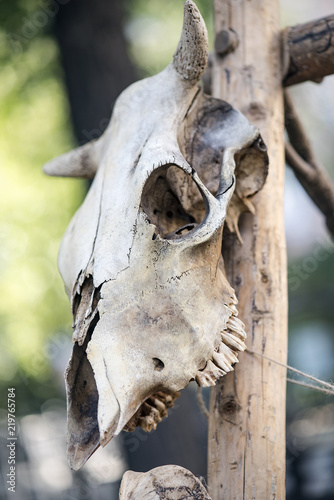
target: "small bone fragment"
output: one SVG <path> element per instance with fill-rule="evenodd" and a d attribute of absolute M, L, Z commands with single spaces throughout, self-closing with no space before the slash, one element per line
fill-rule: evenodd
<path fill-rule="evenodd" d="M 119 500 L 159 500 L 163 499 L 174 500 L 211 500 L 205 488 L 198 478 L 195 477 L 191 472 L 184 468 L 176 465 L 168 465 L 155 468 L 145 473 L 141 473 L 130 471 L 124 473 L 120 489 Z"/>

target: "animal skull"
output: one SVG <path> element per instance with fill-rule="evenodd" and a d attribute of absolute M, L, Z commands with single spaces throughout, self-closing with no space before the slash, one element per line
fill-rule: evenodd
<path fill-rule="evenodd" d="M 234 171 L 237 163 L 240 179 L 234 197 L 234 211 L 229 224 L 233 230 L 241 202 L 261 188 L 266 175 L 266 153 L 258 131 L 238 112 L 225 102 L 205 96 L 198 85 L 207 63 L 208 48 L 205 24 L 193 0 L 186 0 L 184 10 L 184 22 L 181 38 L 172 63 L 158 75 L 138 82 L 126 89 L 117 100 L 109 126 L 101 138 L 48 163 L 43 170 L 50 175 L 95 178 L 86 198 L 72 220 L 63 239 L 59 255 L 59 268 L 71 301 L 74 320 L 73 353 L 66 372 L 68 407 L 68 458 L 72 469 L 79 469 L 100 444 L 104 446 L 123 429 L 132 430 L 138 425 L 149 431 L 156 427 L 182 389 L 194 378 L 200 386 L 214 385 L 216 380 L 231 370 L 239 352 L 245 349 L 244 325 L 238 318 L 236 297 L 224 274 L 221 252 L 223 227 L 228 205 L 236 186 Z"/>

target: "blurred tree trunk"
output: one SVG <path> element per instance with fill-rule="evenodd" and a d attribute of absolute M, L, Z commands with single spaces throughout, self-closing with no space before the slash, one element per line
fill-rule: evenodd
<path fill-rule="evenodd" d="M 104 131 L 108 123 L 113 105 L 120 92 L 136 79 L 135 71 L 128 56 L 123 30 L 124 13 L 122 0 L 73 0 L 60 5 L 56 20 L 55 29 L 59 44 L 71 110 L 74 131 L 79 143 L 84 143 L 97 137 Z"/>

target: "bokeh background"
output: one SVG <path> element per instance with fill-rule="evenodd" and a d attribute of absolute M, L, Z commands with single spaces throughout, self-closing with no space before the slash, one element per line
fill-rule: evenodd
<path fill-rule="evenodd" d="M 104 450 L 99 450 L 79 473 L 71 473 L 65 459 L 65 400 L 63 374 L 71 348 L 71 318 L 69 304 L 56 266 L 58 248 L 67 224 L 84 197 L 88 187 L 83 180 L 48 178 L 42 174 L 41 167 L 46 161 L 101 134 L 108 122 L 114 101 L 123 88 L 135 80 L 156 73 L 169 63 L 178 41 L 182 23 L 183 0 L 81 0 L 0 0 L 0 213 L 1 219 L 0 230 L 0 463 L 1 471 L 0 498 L 11 498 L 6 486 L 7 462 L 7 387 L 16 387 L 18 427 L 16 499 L 116 499 L 121 475 L 127 468 L 142 471 L 167 463 L 178 463 L 205 479 L 207 422 L 197 403 L 195 390 L 192 386 L 184 392 L 170 416 L 150 436 L 140 431 L 117 438 Z M 291 171 L 286 169 L 286 232 L 289 263 L 289 365 L 328 381 L 334 381 L 334 245 L 327 233 L 322 215 L 308 198 Z M 334 499 L 334 398 L 296 385 L 288 384 L 287 403 L 287 499 Z M 291 88 L 291 93 L 318 157 L 334 180 L 334 76 L 329 76 L 321 84 L 305 83 Z M 281 1 L 282 27 L 307 21 L 334 13 L 333 0 Z M 197 0 L 208 26 L 212 46 L 212 3 L 208 0 Z"/>

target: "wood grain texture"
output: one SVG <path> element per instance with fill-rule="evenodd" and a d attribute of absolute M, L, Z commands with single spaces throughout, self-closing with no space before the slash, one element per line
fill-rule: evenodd
<path fill-rule="evenodd" d="M 309 80 L 313 80 L 319 82 L 324 77 L 334 73 L 334 13 L 333 15 L 303 24 L 287 28 L 282 32 L 284 66 L 283 71 L 283 83 L 285 87 Z"/>
<path fill-rule="evenodd" d="M 263 353 L 281 362 L 286 363 L 287 335 L 287 298 L 286 257 L 283 214 L 284 153 L 283 132 L 284 128 L 280 54 L 279 1 L 237 0 L 233 2 L 226 0 L 215 0 L 215 14 L 216 32 L 226 29 L 234 29 L 240 41 L 237 50 L 223 58 L 216 57 L 213 68 L 213 95 L 229 101 L 259 127 L 268 148 L 270 162 L 268 179 L 263 189 L 254 199 L 256 214 L 244 214 L 240 226 L 243 245 L 234 237 L 224 243 L 224 258 L 229 281 L 235 288 L 239 301 L 239 316 L 246 324 L 248 349 Z M 212 391 L 210 405 L 209 434 L 209 493 L 213 500 L 246 499 L 285 499 L 285 420 L 286 378 L 285 369 L 258 357 L 246 353 L 240 356 L 240 363 L 233 372 L 224 377 Z"/>

